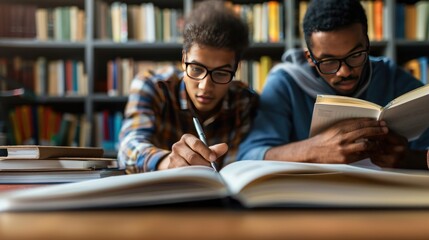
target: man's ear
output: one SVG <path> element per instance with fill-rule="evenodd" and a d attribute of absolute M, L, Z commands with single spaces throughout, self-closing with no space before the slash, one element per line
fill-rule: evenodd
<path fill-rule="evenodd" d="M 315 67 L 315 65 L 311 58 L 310 53 L 308 49 L 305 49 L 304 52 L 306 58 L 308 63 L 310 64 L 308 65 Z"/>

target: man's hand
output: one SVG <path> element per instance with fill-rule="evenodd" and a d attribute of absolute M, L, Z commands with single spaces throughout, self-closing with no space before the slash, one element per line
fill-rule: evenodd
<path fill-rule="evenodd" d="M 228 148 L 227 144 L 223 143 L 217 144 L 209 147 L 205 145 L 202 141 L 195 136 L 190 134 L 184 134 L 179 141 L 172 145 L 172 152 L 163 159 L 157 168 L 160 170 L 164 169 L 181 167 L 193 165 L 199 165 L 210 166 L 210 162 L 214 161 L 223 155 L 227 152 Z"/>
<path fill-rule="evenodd" d="M 302 141 L 289 143 L 281 146 L 271 148 L 267 152 L 264 159 L 269 160 L 276 160 L 300 162 L 327 163 L 349 163 L 368 158 L 376 148 L 376 143 L 370 140 L 375 137 L 382 136 L 388 133 L 388 129 L 385 122 L 366 118 L 361 118 L 357 119 L 350 119 L 339 122 L 323 132 L 311 138 Z"/>
<path fill-rule="evenodd" d="M 373 163 L 381 167 L 390 168 L 407 168 L 408 163 L 407 161 L 407 157 L 405 157 L 409 155 L 408 143 L 407 139 L 391 131 L 387 135 L 380 136 L 373 140 L 375 140 L 377 144 L 377 151 L 373 153 L 370 158 Z M 412 161 L 409 158 L 408 161 Z"/>
<path fill-rule="evenodd" d="M 371 119 L 349 119 L 336 124 L 322 133 L 310 139 L 312 156 L 313 162 L 324 163 L 350 163 L 370 157 L 377 148 L 377 143 L 371 139 L 384 136 L 389 132 L 385 122 Z"/>

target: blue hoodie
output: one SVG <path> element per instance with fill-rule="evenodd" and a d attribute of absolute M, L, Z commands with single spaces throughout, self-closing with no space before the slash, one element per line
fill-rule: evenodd
<path fill-rule="evenodd" d="M 313 109 L 317 94 L 336 94 L 335 90 L 328 85 L 318 74 L 316 70 L 308 64 L 302 49 L 291 49 L 284 54 L 283 61 L 270 71 L 260 98 L 260 105 L 250 133 L 240 146 L 238 156 L 238 160 L 250 159 L 255 160 L 264 160 L 265 152 L 272 147 L 283 145 L 293 142 L 300 141 L 308 138 Z M 386 57 L 374 57 L 370 56 L 363 73 L 358 88 L 352 96 L 384 106 L 397 97 L 413 89 L 424 85 Z M 410 143 L 410 149 L 424 150 L 429 147 L 429 129 L 416 140 Z"/>

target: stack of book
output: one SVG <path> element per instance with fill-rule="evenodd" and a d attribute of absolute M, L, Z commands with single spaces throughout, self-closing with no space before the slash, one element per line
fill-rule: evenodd
<path fill-rule="evenodd" d="M 117 169 L 117 159 L 107 158 L 103 158 L 104 152 L 102 148 L 82 147 L 50 146 L 26 145 L 18 145 L 14 146 L 0 146 L 0 183 L 10 183 L 14 184 L 31 183 L 57 183 L 74 182 L 86 180 L 102 178 L 104 177 L 123 174 L 123 171 Z"/>

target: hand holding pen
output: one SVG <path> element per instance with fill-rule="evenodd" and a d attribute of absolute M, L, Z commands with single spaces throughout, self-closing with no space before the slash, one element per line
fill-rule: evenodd
<path fill-rule="evenodd" d="M 196 130 L 201 141 L 208 147 L 205 135 L 201 125 L 198 119 L 199 118 L 193 117 L 194 127 L 195 125 Z M 210 162 L 212 167 L 216 172 L 218 171 L 217 168 L 216 163 L 213 161 Z"/>

